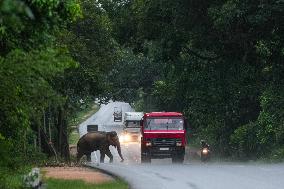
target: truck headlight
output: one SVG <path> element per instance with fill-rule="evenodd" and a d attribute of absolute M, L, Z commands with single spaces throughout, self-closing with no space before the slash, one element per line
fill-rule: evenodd
<path fill-rule="evenodd" d="M 144 144 L 147 146 L 152 146 L 152 143 L 149 141 L 148 141 Z"/>
<path fill-rule="evenodd" d="M 182 142 L 176 142 L 176 146 L 182 146 Z"/>
<path fill-rule="evenodd" d="M 122 134 L 119 138 L 120 142 L 124 142 L 125 140 L 124 134 L 123 136 Z"/>
<path fill-rule="evenodd" d="M 129 134 L 125 134 L 124 137 L 125 142 L 126 141 L 130 141 L 130 137 Z"/>
<path fill-rule="evenodd" d="M 126 134 L 122 134 L 119 138 L 120 142 L 126 142 L 130 141 L 131 137 L 130 139 L 130 135 L 125 133 Z"/>

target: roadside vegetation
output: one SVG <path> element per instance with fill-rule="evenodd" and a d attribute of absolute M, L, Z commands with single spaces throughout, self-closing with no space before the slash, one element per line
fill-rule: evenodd
<path fill-rule="evenodd" d="M 69 145 L 76 145 L 79 139 L 78 127 L 80 123 L 84 122 L 86 120 L 91 116 L 97 112 L 100 106 L 93 101 L 90 102 L 86 103 L 85 104 L 85 105 L 81 107 L 81 109 L 77 111 L 74 115 L 75 116 L 70 117 L 68 121 L 69 130 Z"/>
<path fill-rule="evenodd" d="M 191 134 L 197 140 L 206 139 L 220 156 L 245 160 L 266 158 L 274 160 L 283 160 L 284 154 L 284 59 L 283 1 L 276 0 L 268 1 L 250 1 L 222 0 L 217 2 L 210 0 L 173 1 L 159 0 L 152 1 L 140 0 L 127 1 L 123 0 L 63 0 L 1 0 L 0 5 L 0 182 L 0 188 L 19 188 L 20 181 L 16 175 L 26 171 L 26 166 L 38 165 L 48 158 L 54 157 L 65 162 L 70 162 L 69 137 L 71 129 L 82 120 L 74 118 L 98 97 L 102 103 L 110 99 L 129 102 L 142 111 L 181 111 L 189 118 Z"/>
<path fill-rule="evenodd" d="M 22 175 L 30 170 L 32 166 L 42 165 L 47 159 L 56 157 L 56 160 L 70 162 L 70 156 L 68 140 L 70 132 L 69 128 L 75 123 L 68 123 L 77 113 L 86 108 L 86 104 L 93 101 L 105 88 L 103 81 L 105 73 L 110 64 L 113 55 L 106 51 L 99 51 L 105 46 L 109 50 L 108 42 L 104 39 L 108 34 L 107 23 L 104 22 L 104 17 L 93 12 L 97 17 L 94 21 L 93 31 L 89 32 L 96 36 L 97 46 L 89 44 L 92 49 L 87 49 L 86 43 L 82 42 L 75 43 L 75 39 L 83 40 L 82 34 L 79 39 L 76 29 L 71 28 L 88 17 L 88 13 L 82 8 L 79 0 L 69 0 L 65 1 L 57 0 L 50 1 L 42 0 L 27 1 L 23 0 L 2 0 L 0 4 L 0 77 L 1 81 L 0 88 L 0 188 L 9 189 L 21 188 L 22 182 Z M 74 53 L 74 49 L 80 50 Z"/>
<path fill-rule="evenodd" d="M 127 184 L 123 181 L 119 180 L 111 182 L 100 184 L 93 184 L 87 183 L 83 181 L 79 180 L 66 180 L 52 179 L 48 179 L 45 181 L 48 187 L 48 188 L 57 189 L 114 189 L 112 188 L 119 189 L 127 189 L 129 188 Z"/>
<path fill-rule="evenodd" d="M 128 48 L 122 50 L 119 58 L 108 78 L 113 87 L 110 93 L 112 98 L 131 102 L 142 111 L 181 111 L 189 118 L 191 136 L 197 141 L 204 139 L 209 142 L 216 153 L 221 156 L 244 160 L 271 159 L 280 161 L 284 159 L 284 74 L 284 28 L 282 23 L 284 12 L 283 1 L 237 1 L 233 0 L 209 1 L 198 0 L 186 1 L 179 0 L 174 1 L 157 0 L 153 1 L 133 0 L 119 4 L 102 1 L 102 8 L 105 9 L 114 24 L 113 32 L 119 44 Z"/>

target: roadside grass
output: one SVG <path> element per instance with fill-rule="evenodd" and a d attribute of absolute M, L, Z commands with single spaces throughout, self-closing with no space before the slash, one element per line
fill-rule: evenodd
<path fill-rule="evenodd" d="M 77 130 L 73 130 L 69 135 L 69 143 L 70 145 L 75 144 L 73 145 L 77 144 L 78 141 L 80 137 L 78 131 Z"/>
<path fill-rule="evenodd" d="M 87 119 L 92 115 L 98 111 L 99 107 L 99 105 L 95 103 L 92 103 L 89 105 L 84 109 L 76 113 L 68 122 L 70 122 L 67 124 L 73 126 L 77 126 L 81 123 Z"/>
<path fill-rule="evenodd" d="M 70 125 L 69 143 L 70 144 L 76 144 L 80 137 L 77 129 L 78 125 L 86 120 L 91 116 L 98 111 L 99 107 L 99 105 L 95 103 L 90 104 L 88 107 L 77 113 L 76 114 L 73 118 L 68 121 L 68 125 Z"/>
<path fill-rule="evenodd" d="M 23 184 L 22 177 L 22 173 L 0 173 L 0 188 L 3 189 L 1 188 L 10 189 L 21 188 Z"/>
<path fill-rule="evenodd" d="M 121 180 L 116 180 L 112 182 L 110 182 L 99 184 L 93 184 L 87 183 L 81 180 L 68 180 L 54 179 L 48 178 L 50 179 L 46 179 L 45 182 L 47 184 L 47 188 L 52 189 L 111 189 L 115 188 L 116 189 L 128 189 L 129 187 L 127 183 Z"/>
<path fill-rule="evenodd" d="M 23 180 L 23 176 L 29 172 L 31 168 L 30 166 L 26 165 L 27 166 L 22 166 L 17 169 L 12 171 L 7 169 L 8 168 L 1 167 L 0 170 L 0 189 L 18 189 L 23 188 L 23 184 L 24 184 Z"/>

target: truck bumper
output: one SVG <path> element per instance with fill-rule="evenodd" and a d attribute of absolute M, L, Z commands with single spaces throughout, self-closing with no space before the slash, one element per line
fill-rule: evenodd
<path fill-rule="evenodd" d="M 184 156 L 185 152 L 185 147 L 146 147 L 148 148 L 144 148 L 141 152 L 142 154 L 140 155 L 149 156 L 153 158 L 161 158 L 159 159 L 166 158 L 170 158 L 177 155 L 182 156 Z"/>

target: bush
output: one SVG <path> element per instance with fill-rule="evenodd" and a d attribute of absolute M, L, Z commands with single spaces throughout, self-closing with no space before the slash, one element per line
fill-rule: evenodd
<path fill-rule="evenodd" d="M 23 166 L 17 170 L 14 170 L 12 171 L 7 168 L 3 167 L 0 168 L 0 188 L 3 189 L 22 189 L 23 187 L 23 175 L 28 173 L 29 171 L 29 167 L 23 167 Z"/>
<path fill-rule="evenodd" d="M 273 150 L 272 151 L 269 155 L 268 158 L 274 162 L 282 162 L 284 159 L 284 146 L 280 146 L 282 147 L 278 147 Z"/>
<path fill-rule="evenodd" d="M 235 157 L 243 159 L 251 158 L 255 158 L 258 150 L 258 144 L 257 131 L 258 127 L 257 123 L 253 122 L 249 123 L 236 129 L 230 138 L 231 150 L 232 155 Z"/>
<path fill-rule="evenodd" d="M 279 85 L 275 85 L 267 88 L 266 89 L 261 96 L 261 104 L 262 110 L 258 118 L 258 122 L 260 126 L 258 130 L 257 136 L 261 149 L 260 153 L 265 156 L 270 156 L 272 151 L 277 157 L 281 157 L 280 156 L 282 150 L 281 147 L 284 142 L 284 112 L 283 108 L 284 104 L 284 92 L 283 88 Z"/>

